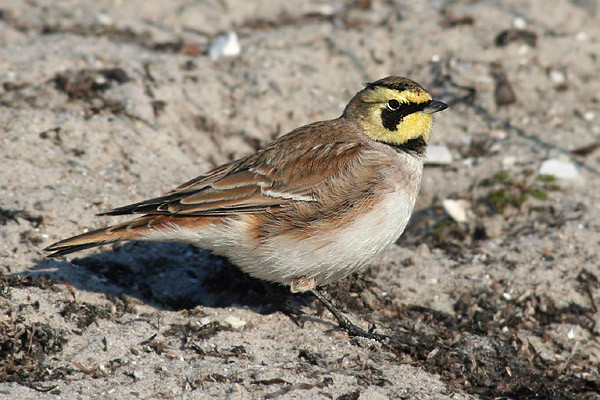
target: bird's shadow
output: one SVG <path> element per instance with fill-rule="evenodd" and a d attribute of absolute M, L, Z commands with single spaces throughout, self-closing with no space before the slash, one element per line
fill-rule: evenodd
<path fill-rule="evenodd" d="M 312 299 L 308 296 L 291 294 L 289 288 L 255 279 L 244 273 L 225 259 L 193 246 L 184 244 L 172 243 L 129 242 L 121 245 L 114 245 L 112 250 L 108 249 L 81 257 L 76 256 L 67 261 L 59 259 L 38 259 L 35 264 L 29 271 L 33 276 L 46 275 L 61 282 L 67 281 L 74 289 L 109 294 L 115 296 L 131 296 L 160 309 L 176 310 L 191 309 L 197 306 L 216 307 L 240 307 L 249 308 L 261 314 L 268 314 L 278 311 L 288 311 L 298 306 L 309 303 Z"/>

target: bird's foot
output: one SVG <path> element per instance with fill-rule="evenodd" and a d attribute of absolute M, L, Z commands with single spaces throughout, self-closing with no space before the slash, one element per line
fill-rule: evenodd
<path fill-rule="evenodd" d="M 346 331 L 351 336 L 358 337 L 362 337 L 375 340 L 379 342 L 383 341 L 388 337 L 385 335 L 373 333 L 372 330 L 367 331 L 355 325 L 334 306 L 325 296 L 315 289 L 309 291 L 332 313 L 337 320 L 340 328 Z"/>

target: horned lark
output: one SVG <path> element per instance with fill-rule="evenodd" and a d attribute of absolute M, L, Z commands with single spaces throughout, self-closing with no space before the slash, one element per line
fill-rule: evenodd
<path fill-rule="evenodd" d="M 410 217 L 419 190 L 423 166 L 422 161 L 432 126 L 432 114 L 447 108 L 446 104 L 432 99 L 431 95 L 418 84 L 406 78 L 391 76 L 369 84 L 354 96 L 339 118 L 310 124 L 291 131 L 256 153 L 221 166 L 187 182 L 162 196 L 108 211 L 99 215 L 142 214 L 137 218 L 120 224 L 86 233 L 53 244 L 45 249 L 57 256 L 100 245 L 125 240 L 172 241 L 190 243 L 226 257 L 251 276 L 289 286 L 292 292 L 311 291 L 336 317 L 341 326 L 353 335 L 373 336 L 350 323 L 316 288 L 358 271 L 395 241 L 403 232 Z"/>

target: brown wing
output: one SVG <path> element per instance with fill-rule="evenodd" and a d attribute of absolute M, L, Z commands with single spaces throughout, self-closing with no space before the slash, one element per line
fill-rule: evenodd
<path fill-rule="evenodd" d="M 291 143 L 286 144 L 287 152 L 281 152 L 281 147 L 270 146 L 260 152 L 248 157 L 222 166 L 206 174 L 185 183 L 163 196 L 111 210 L 100 215 L 142 214 L 149 215 L 207 216 L 226 216 L 241 213 L 262 211 L 285 207 L 294 202 L 319 202 L 319 187 L 344 170 L 346 165 L 353 164 L 361 150 L 362 144 L 355 142 L 342 142 L 326 143 L 308 147 L 301 141 L 295 140 L 296 146 Z"/>

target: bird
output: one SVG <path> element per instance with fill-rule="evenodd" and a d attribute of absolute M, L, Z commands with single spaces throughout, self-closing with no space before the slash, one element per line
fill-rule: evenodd
<path fill-rule="evenodd" d="M 45 250 L 55 257 L 105 244 L 128 240 L 184 242 L 225 257 L 252 277 L 289 286 L 291 292 L 310 292 L 336 317 L 339 326 L 351 335 L 379 339 L 385 336 L 366 331 L 351 323 L 318 289 L 364 269 L 399 238 L 408 224 L 420 187 L 424 158 L 433 122 L 432 114 L 446 109 L 448 105 L 434 99 L 421 85 L 405 77 L 389 76 L 365 85 L 348 103 L 341 116 L 335 119 L 311 123 L 293 130 L 252 154 L 220 166 L 181 185 L 161 196 L 103 212 L 103 216 L 138 215 L 135 219 L 68 238 L 48 246 Z"/>

